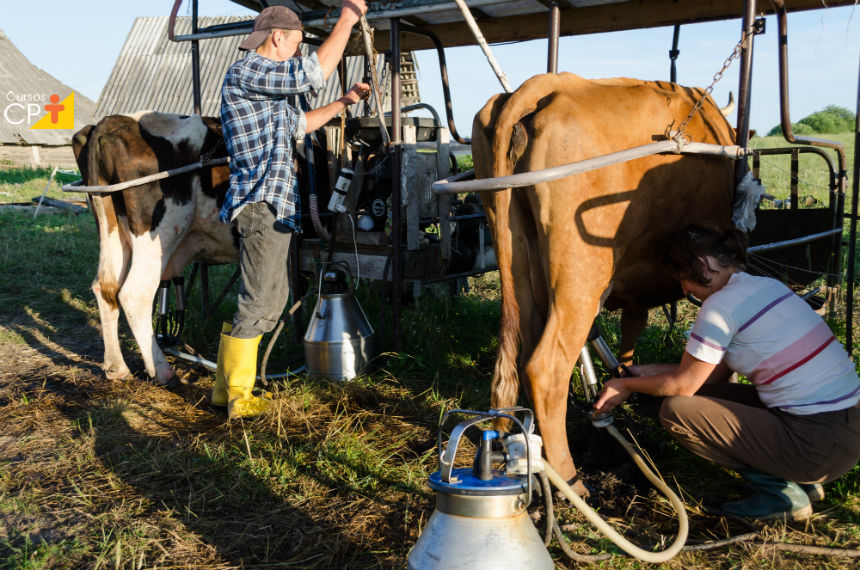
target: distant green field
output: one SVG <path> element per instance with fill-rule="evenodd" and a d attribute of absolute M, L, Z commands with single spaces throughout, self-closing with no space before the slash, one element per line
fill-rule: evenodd
<path fill-rule="evenodd" d="M 823 158 L 815 154 L 801 153 L 799 159 L 798 182 L 798 192 L 802 205 L 804 197 L 810 196 L 821 202 L 826 203 L 829 189 L 829 171 Z M 762 156 L 760 176 L 767 192 L 777 199 L 789 198 L 790 186 L 790 155 L 780 155 L 776 156 Z M 815 135 L 815 138 L 831 140 L 842 144 L 845 148 L 848 179 L 846 193 L 850 196 L 852 185 L 852 175 L 854 155 L 854 133 L 842 133 L 833 135 Z M 750 146 L 757 149 L 770 148 L 782 148 L 794 146 L 779 135 L 769 137 L 754 137 L 750 142 Z M 834 166 L 838 169 L 836 151 L 826 150 L 831 156 Z M 767 201 L 763 207 L 768 207 Z"/>

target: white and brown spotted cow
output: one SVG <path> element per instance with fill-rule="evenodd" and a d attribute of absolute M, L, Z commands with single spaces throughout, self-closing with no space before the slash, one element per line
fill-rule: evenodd
<path fill-rule="evenodd" d="M 690 223 L 712 220 L 728 226 L 733 189 L 733 160 L 711 156 L 658 155 L 631 161 L 532 187 L 482 194 L 493 235 L 502 286 L 502 320 L 493 389 L 494 407 L 514 405 L 519 389 L 519 374 L 523 375 L 539 422 L 549 463 L 568 480 L 577 476 L 569 447 L 565 421 L 570 376 L 600 306 L 623 309 L 625 349 L 631 347 L 642 326 L 645 309 L 681 297 L 681 288 L 660 263 L 672 232 Z M 685 119 L 703 91 L 666 83 L 629 79 L 587 80 L 569 73 L 536 76 L 523 84 L 514 94 L 493 97 L 474 119 L 472 149 L 478 179 L 544 169 L 656 142 Z M 734 131 L 709 97 L 685 131 L 691 141 L 733 145 Z M 574 488 L 583 495 L 586 489 L 579 482 Z"/>
<path fill-rule="evenodd" d="M 176 375 L 156 343 L 152 322 L 152 308 L 159 281 L 177 276 L 190 261 L 197 260 L 212 264 L 237 262 L 238 258 L 237 240 L 231 226 L 218 221 L 218 214 L 228 185 L 229 167 L 218 165 L 113 193 L 92 194 L 93 211 L 97 221 L 100 245 L 98 272 L 92 287 L 98 303 L 105 350 L 103 367 L 108 378 L 122 378 L 130 373 L 122 355 L 118 335 L 119 308 L 121 304 L 142 355 L 147 373 L 158 384 L 166 384 Z M 110 116 L 74 134 L 73 149 L 84 182 L 88 187 L 115 184 L 198 162 L 203 154 L 213 152 L 213 158 L 227 156 L 218 119 L 147 112 Z"/>

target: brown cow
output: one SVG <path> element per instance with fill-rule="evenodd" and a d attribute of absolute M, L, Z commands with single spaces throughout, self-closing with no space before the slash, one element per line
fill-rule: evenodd
<path fill-rule="evenodd" d="M 526 188 L 482 193 L 496 248 L 502 288 L 502 314 L 499 346 L 493 384 L 493 407 L 513 406 L 519 390 L 519 372 L 524 375 L 544 440 L 547 460 L 564 478 L 576 479 L 576 471 L 568 444 L 565 422 L 569 378 L 600 306 L 623 309 L 625 345 L 631 346 L 643 326 L 646 309 L 681 297 L 680 285 L 661 267 L 661 256 L 673 231 L 689 223 L 710 219 L 729 225 L 734 166 L 732 159 L 703 156 L 657 155 Z M 587 80 L 569 73 L 537 76 L 524 83 L 514 94 L 494 96 L 474 119 L 472 149 L 478 179 L 552 167 L 655 142 L 680 125 L 703 92 L 667 83 L 627 79 Z M 709 97 L 685 129 L 689 141 L 733 145 L 733 130 Z M 588 493 L 578 480 L 574 486 L 579 495 Z"/>
<path fill-rule="evenodd" d="M 228 185 L 229 167 L 215 166 L 114 193 L 92 195 L 93 211 L 97 221 L 100 244 L 98 272 L 92 287 L 98 303 L 105 349 L 103 367 L 108 378 L 122 378 L 130 373 L 122 355 L 118 335 L 119 304 L 123 307 L 132 332 L 141 352 L 148 375 L 161 385 L 167 383 L 176 375 L 155 341 L 152 323 L 153 300 L 160 280 L 175 277 L 193 259 L 215 264 L 236 262 L 238 258 L 237 242 L 231 226 L 218 221 L 218 213 Z M 107 185 L 131 180 L 197 162 L 203 154 L 212 153 L 214 158 L 227 156 L 218 119 L 147 112 L 133 115 L 117 115 L 104 118 L 97 125 L 86 127 L 73 136 L 73 147 L 82 178 L 88 186 Z"/>

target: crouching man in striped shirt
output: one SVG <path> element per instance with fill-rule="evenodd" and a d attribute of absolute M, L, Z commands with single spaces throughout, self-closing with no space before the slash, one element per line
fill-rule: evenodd
<path fill-rule="evenodd" d="M 679 365 L 654 364 L 631 367 L 634 376 L 608 381 L 594 406 L 597 412 L 608 412 L 634 392 L 666 397 L 660 409 L 660 422 L 685 448 L 717 464 L 739 472 L 755 491 L 750 497 L 722 504 L 722 510 L 733 515 L 761 519 L 784 518 L 800 520 L 812 514 L 811 501 L 823 499 L 822 483 L 830 482 L 850 470 L 860 458 L 860 382 L 852 362 L 825 322 L 800 298 L 779 281 L 742 272 L 746 263 L 746 235 L 734 229 L 724 230 L 716 226 L 690 226 L 676 236 L 669 261 L 685 292 L 703 301 Z M 751 384 L 727 382 L 734 371 L 744 375 Z"/>
<path fill-rule="evenodd" d="M 288 97 L 318 91 L 339 63 L 353 27 L 366 11 L 365 0 L 343 0 L 340 16 L 330 35 L 312 56 L 303 57 L 299 49 L 303 36 L 301 21 L 294 12 L 283 6 L 267 6 L 255 19 L 253 31 L 239 47 L 250 52 L 228 69 L 222 87 L 221 116 L 226 144 L 230 157 L 230 186 L 220 213 L 220 220 L 226 223 L 235 222 L 239 237 L 241 280 L 237 310 L 231 325 L 225 323 L 219 346 L 216 378 L 211 400 L 214 406 L 227 406 L 229 419 L 259 415 L 269 404 L 268 398 L 251 395 L 256 375 L 257 351 L 261 336 L 274 328 L 284 309 L 289 295 L 287 259 L 292 232 L 300 232 L 299 192 L 293 161 L 294 141 L 321 127 L 345 108 L 368 96 L 370 90 L 367 84 L 356 83 L 344 97 L 328 105 L 305 113 L 290 104 Z"/>

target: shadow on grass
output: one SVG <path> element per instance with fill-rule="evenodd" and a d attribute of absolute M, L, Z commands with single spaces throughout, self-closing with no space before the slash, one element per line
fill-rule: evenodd
<path fill-rule="evenodd" d="M 140 409 L 131 409 L 126 405 L 97 405 L 90 413 L 96 455 L 103 464 L 141 496 L 146 498 L 147 510 L 144 516 L 170 519 L 180 536 L 188 532 L 216 550 L 219 559 L 235 566 L 252 568 L 258 565 L 279 564 L 308 568 L 373 567 L 378 565 L 374 556 L 348 540 L 339 529 L 328 526 L 318 517 L 292 505 L 286 497 L 273 491 L 272 484 L 254 467 L 254 461 L 232 452 L 223 457 L 211 456 L 194 449 L 176 449 L 193 433 L 210 431 L 218 428 L 211 417 L 203 417 L 195 424 L 184 426 L 189 431 L 184 438 L 175 433 L 177 419 L 155 406 L 140 405 Z M 131 424 L 138 413 L 147 422 L 145 430 L 151 433 L 161 428 L 171 433 L 170 438 L 144 434 Z"/>

